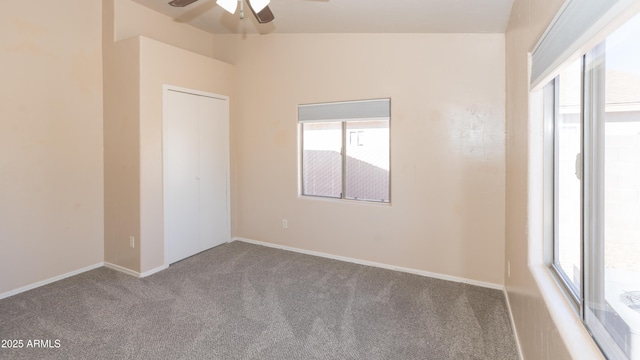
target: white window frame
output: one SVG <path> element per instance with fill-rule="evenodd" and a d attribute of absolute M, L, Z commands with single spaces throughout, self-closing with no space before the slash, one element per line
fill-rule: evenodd
<path fill-rule="evenodd" d="M 299 196 L 313 198 L 322 198 L 385 204 L 391 204 L 391 129 L 391 98 L 385 98 L 375 99 L 321 103 L 303 104 L 298 106 L 299 142 Z M 354 122 L 363 122 L 366 121 L 387 121 L 389 125 L 389 163 L 388 198 L 379 200 L 371 199 L 350 198 L 346 196 L 347 180 L 347 150 L 348 135 L 347 125 Z M 304 124 L 323 123 L 341 123 L 341 182 L 341 189 L 339 197 L 306 194 L 304 187 L 304 166 L 303 162 L 304 146 L 304 133 L 303 128 Z"/>
<path fill-rule="evenodd" d="M 594 340 L 593 335 L 608 336 L 606 329 L 593 326 L 588 330 L 583 322 L 585 310 L 566 289 L 562 282 L 551 268 L 553 261 L 553 180 L 553 150 L 553 125 L 545 119 L 549 119 L 548 108 L 542 106 L 552 93 L 543 88 L 565 66 L 601 42 L 611 33 L 640 11 L 640 3 L 633 0 L 611 0 L 612 5 L 588 26 L 582 28 L 566 47 L 555 47 L 564 51 L 545 54 L 552 57 L 546 60 L 549 66 L 540 68 L 535 72 L 531 71 L 542 53 L 535 54 L 545 41 L 554 40 L 553 26 L 570 12 L 571 4 L 584 4 L 583 0 L 567 0 L 530 55 L 530 78 L 529 151 L 529 202 L 528 229 L 530 270 L 557 329 L 572 357 L 577 358 L 595 358 L 601 356 L 602 350 Z M 618 349 L 608 349 L 608 356 L 614 358 L 622 353 Z M 593 221 L 583 223 L 583 229 L 595 226 Z M 591 219 L 599 212 L 596 208 L 590 211 Z M 598 246 L 591 239 L 586 246 Z M 586 282 L 582 279 L 583 290 Z M 589 168 L 583 171 L 594 171 Z M 597 191 L 593 189 L 584 191 Z"/>

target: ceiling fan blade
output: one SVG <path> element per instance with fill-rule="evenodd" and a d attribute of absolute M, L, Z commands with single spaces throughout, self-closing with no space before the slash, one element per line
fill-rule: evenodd
<path fill-rule="evenodd" d="M 270 22 L 274 20 L 274 15 L 268 6 L 263 9 L 263 10 L 256 14 L 255 15 L 259 23 L 266 23 Z"/>
<path fill-rule="evenodd" d="M 249 0 L 247 0 L 247 3 L 252 12 L 260 24 L 261 23 L 266 23 L 270 22 L 274 20 L 274 16 L 268 5 L 258 13 L 255 12 Z"/>
<path fill-rule="evenodd" d="M 171 0 L 173 1 L 169 2 L 169 5 L 176 7 L 184 7 L 193 3 L 194 2 L 199 1 L 197 0 Z"/>

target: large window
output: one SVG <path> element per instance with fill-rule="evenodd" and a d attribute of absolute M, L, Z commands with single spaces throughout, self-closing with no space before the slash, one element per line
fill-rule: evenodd
<path fill-rule="evenodd" d="M 303 105 L 299 105 L 299 120 L 301 128 L 301 187 L 303 195 L 380 202 L 390 202 L 390 174 L 389 143 L 390 103 L 389 99 Z"/>
<path fill-rule="evenodd" d="M 553 241 L 551 266 L 575 301 L 583 321 L 609 359 L 640 360 L 640 15 L 637 15 L 580 58 L 564 69 L 545 89 L 548 95 L 545 100 L 547 119 L 553 128 L 553 184 Z"/>

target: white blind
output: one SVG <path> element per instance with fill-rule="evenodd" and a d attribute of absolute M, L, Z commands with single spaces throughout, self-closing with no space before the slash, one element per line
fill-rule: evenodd
<path fill-rule="evenodd" d="M 543 37 L 537 45 L 532 54 L 531 83 L 532 87 L 536 86 L 572 55 L 573 55 L 589 40 L 602 30 L 612 20 L 631 4 L 635 0 L 567 0 L 561 11 L 550 25 Z"/>
<path fill-rule="evenodd" d="M 302 105 L 298 105 L 298 121 L 302 123 L 307 122 L 324 122 L 345 121 L 390 120 L 390 99 L 374 99 L 372 100 L 366 100 Z"/>

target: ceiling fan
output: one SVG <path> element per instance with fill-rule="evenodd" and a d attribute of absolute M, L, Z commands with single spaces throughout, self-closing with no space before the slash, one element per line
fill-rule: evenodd
<path fill-rule="evenodd" d="M 274 20 L 274 16 L 268 5 L 271 1 L 269 0 L 216 0 L 216 3 L 228 12 L 232 14 L 235 13 L 239 2 L 240 6 L 240 19 L 244 18 L 244 1 L 245 1 L 260 24 L 261 23 L 267 23 Z M 175 7 L 184 7 L 193 3 L 199 0 L 173 0 L 168 4 Z"/>

